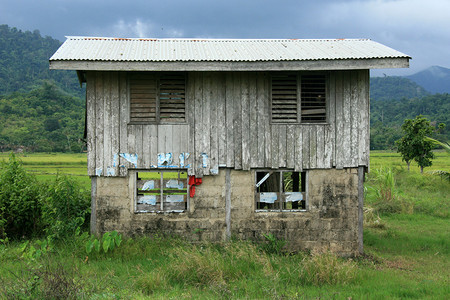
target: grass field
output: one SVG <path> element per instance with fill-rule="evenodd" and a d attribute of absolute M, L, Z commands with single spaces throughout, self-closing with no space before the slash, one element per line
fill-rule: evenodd
<path fill-rule="evenodd" d="M 80 236 L 52 246 L 49 252 L 39 257 L 33 257 L 30 245 L 25 246 L 22 240 L 0 245 L 0 298 L 15 298 L 55 297 L 56 291 L 64 291 L 64 298 L 70 297 L 90 299 L 142 299 L 146 298 L 217 299 L 241 298 L 252 299 L 450 299 L 450 218 L 449 214 L 450 182 L 438 176 L 426 172 L 433 170 L 450 171 L 450 155 L 439 151 L 432 167 L 426 169 L 422 176 L 418 167 L 412 166 L 410 173 L 397 153 L 387 152 L 371 152 L 371 172 L 367 178 L 365 206 L 372 209 L 372 222 L 368 214 L 364 232 L 365 256 L 357 259 L 339 259 L 330 254 L 311 256 L 306 253 L 280 255 L 273 252 L 273 244 L 256 246 L 247 242 L 236 241 L 226 244 L 210 244 L 192 245 L 180 239 L 157 236 L 150 238 L 136 238 L 124 241 L 121 246 L 112 252 L 87 254 L 85 250 L 86 236 Z M 27 170 L 32 171 L 41 180 L 46 180 L 58 173 L 75 177 L 88 188 L 90 183 L 86 170 L 86 156 L 82 154 L 35 154 L 19 156 Z M 33 246 L 38 248 L 38 242 L 33 240 Z"/>

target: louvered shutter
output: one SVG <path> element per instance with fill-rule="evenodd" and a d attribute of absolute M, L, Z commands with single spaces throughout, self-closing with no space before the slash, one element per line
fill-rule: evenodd
<path fill-rule="evenodd" d="M 271 77 L 271 116 L 272 122 L 277 123 L 293 123 L 298 122 L 298 101 L 297 74 L 273 74 Z"/>
<path fill-rule="evenodd" d="M 301 78 L 301 119 L 302 123 L 322 123 L 326 122 L 326 75 L 303 75 Z"/>
<path fill-rule="evenodd" d="M 155 76 L 142 74 L 132 74 L 130 80 L 130 122 L 135 123 L 155 123 L 157 120 L 157 80 Z"/>
<path fill-rule="evenodd" d="M 185 95 L 185 74 L 164 74 L 160 77 L 159 90 L 159 106 L 160 120 L 163 122 L 185 122 L 185 110 L 186 106 Z"/>

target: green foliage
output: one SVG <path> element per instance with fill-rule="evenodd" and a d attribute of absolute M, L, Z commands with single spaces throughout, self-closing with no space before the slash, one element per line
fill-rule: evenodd
<path fill-rule="evenodd" d="M 35 176 L 26 172 L 20 160 L 16 159 L 15 155 L 11 154 L 8 162 L 0 162 L 0 236 L 3 240 L 7 236 L 14 239 L 37 236 L 45 234 L 57 239 L 79 233 L 80 229 L 89 213 L 90 204 L 89 193 L 81 189 L 78 183 L 68 177 L 61 177 L 57 176 L 54 182 L 37 182 Z"/>
<path fill-rule="evenodd" d="M 370 113 L 371 137 L 371 150 L 390 149 L 395 149 L 395 141 L 402 137 L 401 126 L 404 119 L 413 119 L 418 115 L 422 115 L 429 119 L 432 126 L 436 126 L 439 124 L 450 124 L 450 98 L 450 94 L 439 94 L 424 96 L 410 97 L 406 95 L 398 98 L 377 99 L 374 95 L 374 90 L 371 91 Z M 435 136 L 438 140 L 450 140 L 450 131 L 445 127 L 438 130 Z"/>
<path fill-rule="evenodd" d="M 92 236 L 85 244 L 86 253 L 89 254 L 94 250 L 98 253 L 102 250 L 106 253 L 113 251 L 115 248 L 120 246 L 122 242 L 122 236 L 120 233 L 119 235 L 117 231 L 114 231 L 110 232 L 105 232 L 100 240 Z"/>
<path fill-rule="evenodd" d="M 42 200 L 42 218 L 45 225 L 46 223 L 45 233 L 56 238 L 61 238 L 67 236 L 72 236 L 79 233 L 82 225 L 86 225 L 85 220 L 89 217 L 90 201 L 89 192 L 81 189 L 80 184 L 69 177 L 65 176 L 57 176 L 54 181 L 49 183 L 44 193 L 45 196 Z"/>
<path fill-rule="evenodd" d="M 48 63 L 48 59 L 54 54 L 61 44 L 61 42 L 48 36 L 42 37 L 37 29 L 33 32 L 27 31 L 21 31 L 16 28 L 12 28 L 7 25 L 0 25 L 0 91 L 0 95 L 5 95 L 14 92 L 27 92 L 32 89 L 34 85 L 39 84 L 43 80 L 52 80 L 56 82 L 58 86 L 62 87 L 73 95 L 79 97 L 83 97 L 83 92 L 79 87 L 76 74 L 72 71 L 54 70 L 49 70 Z"/>
<path fill-rule="evenodd" d="M 261 245 L 262 250 L 269 254 L 274 254 L 278 255 L 282 254 L 283 247 L 286 245 L 286 241 L 278 238 L 271 233 L 267 233 L 269 234 L 263 234 L 264 239 L 265 237 L 265 243 L 264 241 Z"/>
<path fill-rule="evenodd" d="M 393 76 L 387 77 L 374 77 L 370 78 L 371 98 L 380 101 L 392 101 L 393 99 L 412 98 L 426 96 L 430 93 L 424 89 L 424 88 L 413 81 L 409 79 L 403 77 Z"/>
<path fill-rule="evenodd" d="M 8 162 L 0 162 L 0 238 L 4 238 L 8 236 L 15 239 L 25 237 L 31 237 L 42 230 L 43 226 L 41 218 L 41 211 L 40 198 L 42 189 L 34 177 L 26 172 L 23 167 L 21 162 L 11 153 Z"/>
<path fill-rule="evenodd" d="M 434 155 L 432 151 L 433 147 L 433 142 L 426 139 L 427 136 L 432 134 L 434 129 L 430 124 L 430 123 L 427 119 L 420 115 L 413 119 L 406 119 L 402 125 L 403 137 L 397 141 L 398 151 L 402 156 L 403 160 L 406 161 L 409 167 L 410 161 L 414 159 L 421 168 L 421 172 L 423 172 L 423 168 L 431 166 Z"/>

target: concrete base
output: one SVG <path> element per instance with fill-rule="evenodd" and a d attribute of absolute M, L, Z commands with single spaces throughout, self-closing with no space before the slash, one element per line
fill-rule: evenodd
<path fill-rule="evenodd" d="M 358 255 L 362 250 L 362 230 L 359 226 L 359 206 L 362 206 L 362 199 L 358 200 L 358 168 L 338 170 L 334 169 L 308 171 L 307 196 L 307 211 L 285 212 L 255 212 L 255 171 L 221 170 L 217 176 L 205 176 L 201 185 L 196 187 L 196 194 L 190 201 L 189 210 L 182 213 L 134 213 L 135 172 L 130 169 L 128 177 L 92 177 L 96 187 L 93 191 L 93 219 L 92 230 L 98 234 L 108 231 L 116 230 L 128 236 L 147 235 L 158 233 L 178 235 L 192 241 L 225 241 L 229 236 L 249 240 L 261 240 L 264 234 L 270 233 L 279 238 L 287 241 L 288 250 L 331 251 L 344 256 Z"/>

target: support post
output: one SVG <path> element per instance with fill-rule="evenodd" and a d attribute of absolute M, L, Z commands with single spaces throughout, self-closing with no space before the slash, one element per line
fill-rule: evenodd
<path fill-rule="evenodd" d="M 358 251 L 361 256 L 364 252 L 363 245 L 363 224 L 364 216 L 363 212 L 364 194 L 364 187 L 365 167 L 363 166 L 359 166 L 358 169 Z"/>
<path fill-rule="evenodd" d="M 226 239 L 230 241 L 231 235 L 231 180 L 230 176 L 231 171 L 230 168 L 226 168 L 225 179 L 225 205 L 226 213 L 225 217 L 226 225 Z"/>
<path fill-rule="evenodd" d="M 90 233 L 94 235 L 98 234 L 97 233 L 96 214 L 96 193 L 97 193 L 96 189 L 97 177 L 95 176 L 91 176 L 91 208 L 90 227 Z"/>

